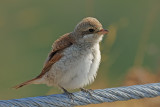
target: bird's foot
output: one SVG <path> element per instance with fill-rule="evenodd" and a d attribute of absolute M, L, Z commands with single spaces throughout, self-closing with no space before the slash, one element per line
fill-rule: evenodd
<path fill-rule="evenodd" d="M 80 88 L 81 91 L 87 93 L 92 96 L 93 90 L 92 89 L 88 89 Z"/>
<path fill-rule="evenodd" d="M 62 88 L 64 92 L 64 95 L 65 93 L 68 97 L 68 98 L 73 100 L 73 95 L 74 97 L 73 93 L 68 92 L 66 89 Z"/>

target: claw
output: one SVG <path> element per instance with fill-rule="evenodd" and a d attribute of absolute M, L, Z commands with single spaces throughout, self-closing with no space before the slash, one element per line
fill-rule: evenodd
<path fill-rule="evenodd" d="M 92 96 L 93 90 L 92 89 L 88 89 L 80 88 L 81 91 L 87 93 L 91 96 Z"/>
<path fill-rule="evenodd" d="M 65 93 L 68 97 L 68 98 L 73 100 L 74 95 L 73 94 L 73 93 L 68 92 L 66 89 L 62 88 L 64 92 L 64 95 Z"/>

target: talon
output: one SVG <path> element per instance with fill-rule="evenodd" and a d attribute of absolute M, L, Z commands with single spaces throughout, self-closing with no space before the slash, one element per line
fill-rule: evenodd
<path fill-rule="evenodd" d="M 73 100 L 73 95 L 74 97 L 73 93 L 68 92 L 67 90 L 61 87 L 63 89 L 64 93 L 65 94 L 69 97 L 68 98 Z"/>
<path fill-rule="evenodd" d="M 73 94 L 67 91 L 65 91 L 64 94 L 65 94 L 69 97 L 68 98 L 73 100 L 73 96 L 75 96 Z"/>
<path fill-rule="evenodd" d="M 88 89 L 80 88 L 81 91 L 87 93 L 92 96 L 93 90 L 92 89 Z"/>

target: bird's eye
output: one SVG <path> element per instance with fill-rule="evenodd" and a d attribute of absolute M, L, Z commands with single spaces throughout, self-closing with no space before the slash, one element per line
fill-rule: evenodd
<path fill-rule="evenodd" d="M 92 29 L 89 29 L 89 32 L 94 32 L 96 30 Z"/>

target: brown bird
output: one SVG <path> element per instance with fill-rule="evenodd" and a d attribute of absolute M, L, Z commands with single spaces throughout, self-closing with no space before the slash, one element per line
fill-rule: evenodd
<path fill-rule="evenodd" d="M 16 89 L 25 86 L 23 85 L 34 84 L 46 84 L 49 86 L 57 86 L 61 88 L 62 88 L 65 93 L 70 94 L 66 89 L 74 89 L 79 88 L 83 90 L 84 91 L 83 87 L 93 82 L 95 78 L 99 67 L 101 56 L 100 54 L 99 43 L 102 39 L 103 35 L 108 33 L 108 31 L 103 29 L 101 24 L 96 18 L 88 17 L 83 19 L 80 23 L 78 23 L 73 32 L 65 34 L 53 43 L 51 52 L 50 52 L 42 70 L 42 72 L 36 77 L 35 78 L 20 84 L 14 87 Z"/>

